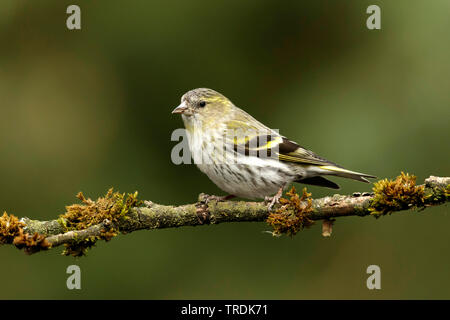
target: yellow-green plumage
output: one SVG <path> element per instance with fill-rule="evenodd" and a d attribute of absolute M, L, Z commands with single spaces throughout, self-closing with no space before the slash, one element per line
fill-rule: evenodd
<path fill-rule="evenodd" d="M 332 188 L 339 188 L 337 184 L 324 178 L 324 174 L 349 178 L 360 181 L 369 182 L 366 178 L 376 178 L 373 176 L 347 170 L 317 155 L 262 124 L 247 113 L 234 105 L 231 101 L 221 94 L 211 89 L 201 88 L 189 91 L 182 97 L 180 106 L 172 112 L 181 114 L 188 134 L 189 146 L 194 162 L 218 187 L 230 194 L 248 199 L 261 198 L 274 195 L 280 188 L 284 188 L 293 182 L 298 182 Z"/>

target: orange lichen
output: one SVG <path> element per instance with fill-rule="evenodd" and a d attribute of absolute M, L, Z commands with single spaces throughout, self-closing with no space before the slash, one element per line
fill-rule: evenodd
<path fill-rule="evenodd" d="M 73 240 L 70 244 L 66 243 L 64 244 L 65 248 L 62 254 L 67 256 L 70 255 L 74 257 L 80 257 L 86 255 L 87 251 L 96 244 L 97 240 L 97 238 L 93 236 L 93 237 L 82 240 L 81 241 Z"/>
<path fill-rule="evenodd" d="M 20 221 L 17 217 L 13 215 L 8 215 L 5 211 L 4 213 L 0 218 L 0 244 L 3 244 L 12 243 L 14 239 L 25 225 L 24 223 Z"/>
<path fill-rule="evenodd" d="M 25 223 L 21 222 L 17 217 L 13 215 L 9 215 L 5 212 L 0 218 L 0 244 L 14 244 L 17 248 L 22 249 L 27 253 L 31 253 L 50 248 L 51 244 L 46 240 L 46 236 L 38 233 L 31 235 L 24 231 Z"/>
<path fill-rule="evenodd" d="M 79 241 L 75 240 L 68 244 L 65 244 L 66 250 L 62 253 L 66 255 L 80 256 L 84 255 L 89 248 L 95 245 L 95 242 L 100 239 L 108 241 L 118 234 L 119 230 L 115 226 L 119 223 L 121 219 L 126 219 L 126 215 L 132 207 L 138 206 L 141 202 L 137 200 L 137 192 L 127 195 L 116 192 L 111 188 L 104 197 L 100 197 L 95 201 L 85 197 L 82 192 L 78 193 L 77 197 L 83 204 L 74 204 L 66 207 L 66 213 L 60 216 L 59 222 L 65 227 L 66 231 L 77 230 L 83 230 L 108 220 L 111 225 L 108 229 L 104 229 L 99 236 Z"/>
<path fill-rule="evenodd" d="M 275 213 L 270 213 L 266 221 L 273 229 L 273 234 L 276 235 L 286 234 L 292 236 L 301 230 L 312 225 L 315 222 L 308 217 L 309 213 L 313 212 L 311 194 L 307 192 L 305 187 L 300 198 L 293 186 L 290 191 L 285 194 L 290 197 L 289 199 L 281 198 L 280 200 L 281 208 L 277 209 Z"/>
<path fill-rule="evenodd" d="M 50 248 L 51 244 L 47 241 L 45 236 L 38 233 L 37 232 L 32 235 L 24 232 L 20 227 L 19 234 L 14 238 L 13 243 L 16 247 L 20 249 L 24 249 L 25 253 L 30 254 L 42 250 L 46 250 Z"/>
<path fill-rule="evenodd" d="M 424 207 L 427 196 L 425 194 L 425 187 L 422 185 L 416 186 L 416 176 L 401 172 L 401 175 L 394 180 L 383 179 L 375 183 L 373 189 L 375 194 L 371 202 L 369 209 L 372 215 L 378 216 L 387 214 L 392 212 L 411 208 L 412 207 Z"/>
<path fill-rule="evenodd" d="M 94 225 L 101 223 L 107 219 L 113 223 L 117 222 L 129 212 L 130 208 L 138 204 L 137 193 L 126 196 L 115 191 L 114 193 L 112 187 L 104 197 L 100 197 L 95 201 L 85 197 L 82 192 L 77 193 L 77 198 L 81 200 L 82 204 L 74 204 L 66 207 L 66 213 L 60 216 L 61 221 L 68 230 L 82 230 Z"/>

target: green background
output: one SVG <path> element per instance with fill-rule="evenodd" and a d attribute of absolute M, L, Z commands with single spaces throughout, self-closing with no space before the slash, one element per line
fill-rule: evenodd
<path fill-rule="evenodd" d="M 199 193 L 224 194 L 193 165 L 173 165 L 169 155 L 176 142 L 169 141 L 173 130 L 183 126 L 180 117 L 170 114 L 184 92 L 197 87 L 212 87 L 267 125 L 330 160 L 356 171 L 393 178 L 403 171 L 416 174 L 419 182 L 430 175 L 449 176 L 450 62 L 449 1 L 283 1 L 239 0 L 217 1 L 45 1 L 3 0 L 0 9 L 0 209 L 21 217 L 52 219 L 64 212 L 65 206 L 75 202 L 78 190 L 95 199 L 112 186 L 123 192 L 138 191 L 141 198 L 164 204 L 194 203 Z M 450 298 L 449 209 L 447 205 L 418 212 L 400 213 L 378 219 L 351 217 L 337 220 L 332 238 L 322 238 L 320 223 L 294 237 L 275 238 L 261 231 L 270 229 L 263 223 L 232 223 L 223 225 L 137 232 L 100 243 L 81 259 L 60 256 L 61 248 L 28 256 L 9 245 L 0 248 L 0 298 L 7 299 L 176 299 L 243 299 L 382 298 L 409 299 Z M 67 5 L 78 4 L 82 12 L 82 31 L 69 31 L 65 25 Z M 372 3 L 381 6 L 382 30 L 366 29 L 366 7 Z M 82 290 L 66 289 L 66 268 L 75 263 L 82 269 Z M 366 289 L 366 268 L 373 263 L 381 267 L 381 290 Z M 342 194 L 371 190 L 369 185 L 337 178 Z M 332 190 L 309 187 L 315 198 L 332 194 Z"/>

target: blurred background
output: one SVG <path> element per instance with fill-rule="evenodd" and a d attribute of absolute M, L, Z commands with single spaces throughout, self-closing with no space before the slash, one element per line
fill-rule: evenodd
<path fill-rule="evenodd" d="M 206 86 L 221 92 L 256 118 L 313 151 L 352 170 L 392 178 L 404 171 L 417 175 L 419 182 L 431 175 L 450 176 L 450 42 L 448 38 L 450 1 L 290 1 L 232 0 L 211 2 L 204 0 L 178 1 L 47 1 L 3 0 L 0 10 L 0 209 L 20 217 L 50 220 L 65 212 L 65 206 L 75 202 L 78 190 L 95 199 L 112 187 L 122 192 L 139 191 L 140 198 L 164 204 L 194 203 L 199 193 L 224 194 L 193 165 L 173 165 L 169 154 L 176 143 L 169 140 L 173 130 L 182 127 L 181 118 L 170 113 L 186 90 Z M 139 232 L 117 237 L 108 243 L 100 242 L 83 259 L 61 256 L 61 248 L 28 256 L 9 245 L 0 248 L 0 299 L 351 299 L 450 299 L 449 206 L 442 206 L 419 212 L 398 213 L 378 219 L 353 217 L 338 219 L 331 238 L 322 238 L 320 222 L 294 237 L 275 238 L 261 231 L 270 230 L 266 223 L 240 223 Z M 73 263 L 82 267 L 82 289 L 70 291 L 66 288 L 66 268 Z M 66 29 L 66 7 L 71 4 L 80 5 L 82 29 L 74 32 Z M 381 30 L 366 29 L 366 8 L 373 3 L 381 7 Z M 381 267 L 381 290 L 366 289 L 366 268 L 373 263 Z M 334 177 L 343 194 L 370 190 L 372 186 Z M 335 191 L 309 186 L 314 198 L 329 195 Z"/>

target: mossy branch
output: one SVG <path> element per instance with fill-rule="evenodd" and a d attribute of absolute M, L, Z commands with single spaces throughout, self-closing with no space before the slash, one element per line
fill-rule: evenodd
<path fill-rule="evenodd" d="M 81 192 L 78 196 L 82 203 L 65 207 L 67 212 L 54 221 L 41 221 L 25 218 L 19 219 L 12 215 L 4 214 L 0 219 L 0 244 L 12 244 L 28 253 L 33 253 L 64 245 L 66 255 L 81 256 L 99 239 L 108 241 L 119 233 L 124 234 L 139 230 L 215 224 L 227 222 L 259 222 L 266 221 L 273 229 L 273 235 L 287 234 L 292 235 L 313 224 L 317 220 L 323 220 L 323 236 L 330 236 L 334 219 L 346 216 L 380 216 L 403 210 L 416 209 L 422 210 L 430 206 L 444 204 L 450 200 L 450 177 L 429 177 L 423 185 L 416 185 L 416 177 L 403 173 L 394 180 L 380 180 L 374 184 L 373 193 L 354 193 L 350 195 L 335 195 L 318 199 L 311 199 L 305 188 L 301 196 L 291 189 L 287 199 L 282 199 L 270 213 L 265 202 L 226 201 L 219 202 L 204 194 L 200 195 L 197 203 L 178 206 L 162 205 L 147 201 L 142 202 L 137 200 L 137 193 L 125 195 L 109 190 L 105 196 L 94 201 L 85 198 Z"/>

